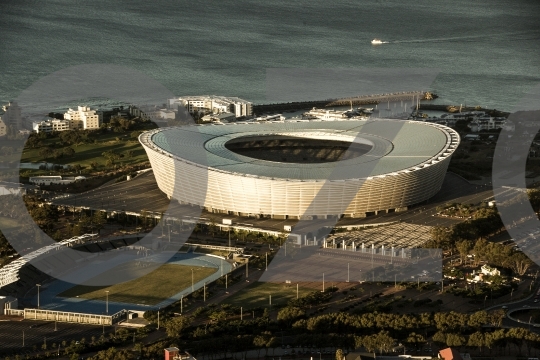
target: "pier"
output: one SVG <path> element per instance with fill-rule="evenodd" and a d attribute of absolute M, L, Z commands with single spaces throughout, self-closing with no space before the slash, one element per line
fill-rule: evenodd
<path fill-rule="evenodd" d="M 336 99 L 317 100 L 309 101 L 295 102 L 253 105 L 253 112 L 256 114 L 271 112 L 279 112 L 296 111 L 305 109 L 320 108 L 336 106 L 365 105 L 375 105 L 384 102 L 406 101 L 411 100 L 412 105 L 421 100 L 429 100 L 437 98 L 437 95 L 429 92 L 417 91 L 409 91 L 407 92 L 401 92 L 382 94 L 363 95 L 361 96 Z"/>
<path fill-rule="evenodd" d="M 415 91 L 408 92 L 403 92 L 383 94 L 367 95 L 355 97 L 340 99 L 333 101 L 325 106 L 338 106 L 359 105 L 363 105 L 378 104 L 382 102 L 393 102 L 411 100 L 413 105 L 420 100 L 431 100 L 436 98 L 437 96 L 429 92 Z"/>

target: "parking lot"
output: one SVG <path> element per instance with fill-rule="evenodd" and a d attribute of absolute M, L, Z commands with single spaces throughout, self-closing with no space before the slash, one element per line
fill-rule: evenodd
<path fill-rule="evenodd" d="M 356 249 L 353 251 L 358 251 L 363 243 L 367 247 L 371 247 L 372 243 L 377 250 L 383 245 L 389 250 L 391 247 L 400 248 L 418 247 L 430 239 L 430 233 L 431 227 L 428 226 L 404 223 L 399 223 L 381 227 L 371 228 L 358 231 L 350 231 L 346 233 L 339 233 L 331 235 L 326 239 L 327 246 L 331 248 L 334 244 L 338 248 L 343 248 L 344 242 L 346 249 L 353 250 L 352 247 L 354 243 Z"/>
<path fill-rule="evenodd" d="M 97 340 L 105 331 L 105 336 L 114 331 L 114 327 L 110 326 L 106 327 L 65 323 L 61 323 L 37 321 L 22 320 L 24 321 L 0 321 L 0 353 L 4 354 L 8 353 L 27 354 L 33 353 L 37 350 L 41 350 L 43 345 L 47 344 L 47 350 L 53 352 L 53 344 L 62 346 L 61 345 L 64 340 L 68 346 L 73 341 L 80 341 L 84 338 L 87 343 L 91 343 L 92 335 Z M 58 350 L 55 346 L 54 350 Z"/>

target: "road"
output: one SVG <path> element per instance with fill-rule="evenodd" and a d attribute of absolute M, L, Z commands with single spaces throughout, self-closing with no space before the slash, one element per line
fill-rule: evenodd
<path fill-rule="evenodd" d="M 175 201 L 170 201 L 158 188 L 152 171 L 140 175 L 130 181 L 123 181 L 119 183 L 106 185 L 84 193 L 65 196 L 51 196 L 51 200 L 54 204 L 78 207 L 82 206 L 90 208 L 110 211 L 124 211 L 138 213 L 144 210 L 156 213 L 166 212 L 175 217 L 204 218 L 215 217 L 217 222 L 221 222 L 221 218 L 231 219 L 234 224 L 249 227 L 250 226 L 273 231 L 283 231 L 284 225 L 294 226 L 298 221 L 290 219 L 285 220 L 266 218 L 248 218 L 231 215 L 213 214 L 200 210 L 199 207 L 179 204 Z M 434 216 L 436 207 L 450 202 L 476 203 L 493 197 L 491 187 L 471 184 L 453 173 L 447 173 L 441 189 L 432 199 L 412 207 L 408 210 L 403 212 L 377 215 L 366 218 L 341 218 L 337 225 L 342 226 L 394 221 L 401 221 L 416 224 L 432 226 L 448 226 L 462 221 Z M 301 222 L 308 227 L 310 222 Z"/>

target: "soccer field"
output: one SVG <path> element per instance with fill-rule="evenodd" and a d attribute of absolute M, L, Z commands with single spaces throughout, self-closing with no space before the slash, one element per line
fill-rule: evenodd
<path fill-rule="evenodd" d="M 272 305 L 284 305 L 290 300 L 296 298 L 296 284 L 279 284 L 264 282 L 255 282 L 227 299 L 223 302 L 225 303 L 240 307 L 241 306 L 248 309 L 263 306 L 269 305 L 270 295 L 272 295 Z M 314 290 L 310 288 L 300 287 L 299 286 L 298 293 L 299 298 L 305 296 Z"/>
<path fill-rule="evenodd" d="M 97 286 L 77 285 L 57 295 L 59 297 L 75 298 L 76 297 L 93 300 L 106 300 L 106 295 L 105 291 L 109 291 L 108 299 L 112 302 L 118 302 L 136 304 L 155 305 L 163 301 L 185 289 L 190 287 L 192 283 L 192 274 L 191 269 L 194 269 L 194 282 L 196 283 L 216 272 L 217 268 L 178 265 L 176 264 L 164 264 L 153 272 L 133 280 L 109 286 Z M 123 273 L 127 273 L 134 274 L 141 273 L 145 270 L 133 263 L 119 265 L 107 272 L 119 276 Z"/>

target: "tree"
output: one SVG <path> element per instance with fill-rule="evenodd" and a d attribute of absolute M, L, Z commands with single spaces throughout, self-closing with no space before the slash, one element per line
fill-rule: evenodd
<path fill-rule="evenodd" d="M 66 147 L 62 149 L 62 152 L 63 156 L 70 157 L 74 156 L 75 154 L 75 150 L 73 148 L 69 147 Z"/>
<path fill-rule="evenodd" d="M 510 264 L 511 269 L 520 276 L 522 276 L 526 273 L 528 269 L 532 264 L 531 260 L 525 255 L 524 254 L 520 252 L 515 252 L 511 257 L 509 262 Z"/>
<path fill-rule="evenodd" d="M 431 228 L 430 232 L 431 238 L 431 242 L 430 247 L 437 248 L 441 248 L 443 249 L 451 247 L 453 233 L 452 229 L 445 227 L 439 226 Z"/>
<path fill-rule="evenodd" d="M 337 349 L 335 355 L 335 359 L 338 360 L 344 360 L 344 354 L 342 350 L 343 349 Z"/>
<path fill-rule="evenodd" d="M 439 347 L 446 345 L 446 335 L 444 332 L 440 331 L 439 331 L 433 335 L 432 340 L 439 345 Z"/>
<path fill-rule="evenodd" d="M 502 309 L 498 309 L 489 314 L 489 318 L 488 320 L 491 325 L 499 327 L 502 325 L 502 322 L 505 316 L 505 311 Z"/>
<path fill-rule="evenodd" d="M 209 316 L 209 319 L 214 322 L 218 323 L 226 319 L 227 318 L 227 314 L 226 311 L 222 310 L 212 312 Z"/>
<path fill-rule="evenodd" d="M 282 322 L 286 324 L 287 327 L 290 327 L 293 322 L 299 318 L 305 315 L 305 311 L 300 308 L 296 307 L 287 306 L 279 311 L 277 316 L 277 320 Z"/>
<path fill-rule="evenodd" d="M 166 331 L 168 336 L 172 338 L 179 338 L 188 327 L 191 326 L 191 317 L 179 316 L 168 320 L 165 324 Z"/>
<path fill-rule="evenodd" d="M 426 342 L 426 341 L 423 335 L 412 332 L 407 338 L 405 341 L 405 343 L 416 348 L 418 348 L 419 343 L 420 345 Z"/>
<path fill-rule="evenodd" d="M 486 342 L 485 343 L 485 338 L 484 334 L 479 331 L 477 331 L 469 336 L 468 343 L 467 341 L 467 346 L 472 347 L 478 347 L 480 351 L 482 351 L 482 347 L 484 347 Z"/>
<path fill-rule="evenodd" d="M 212 236 L 212 238 L 214 238 L 216 230 L 217 230 L 217 219 L 214 215 L 210 215 L 209 218 L 209 220 L 208 229 Z"/>
<path fill-rule="evenodd" d="M 464 240 L 456 242 L 456 248 L 460 254 L 461 265 L 462 264 L 463 264 L 466 257 L 473 248 L 473 244 L 471 241 L 467 240 Z"/>
<path fill-rule="evenodd" d="M 266 347 L 267 339 L 266 341 L 265 337 L 258 335 L 253 338 L 253 344 L 257 349 L 258 353 L 258 357 L 260 357 L 260 352 L 262 349 L 262 348 Z"/>
<path fill-rule="evenodd" d="M 458 334 L 450 333 L 448 333 L 446 339 L 446 344 L 450 347 L 460 347 L 466 344 L 464 336 Z"/>
<path fill-rule="evenodd" d="M 93 216 L 92 219 L 93 226 L 99 231 L 103 227 L 106 222 L 106 216 L 104 212 L 100 211 L 95 211 Z"/>

